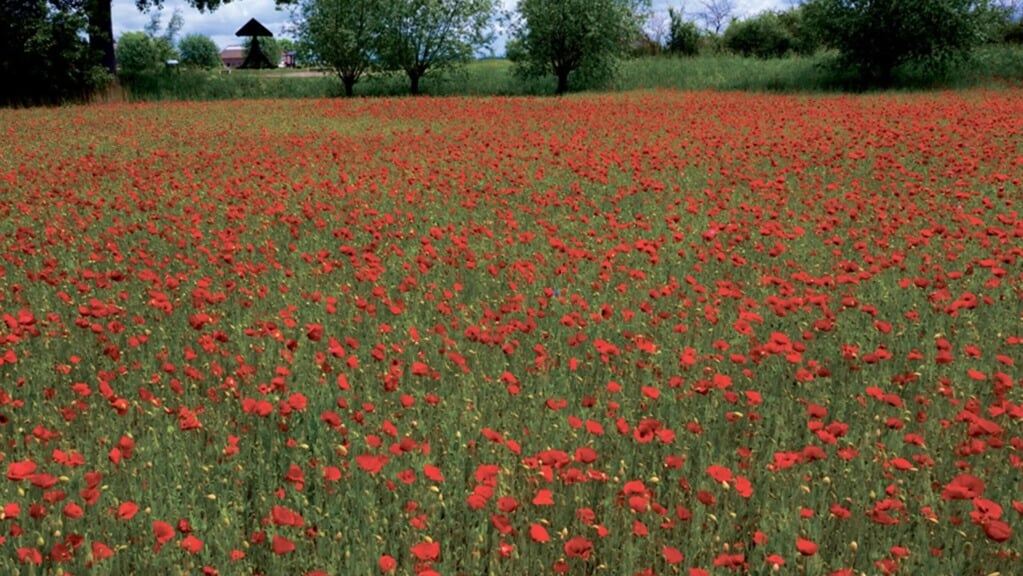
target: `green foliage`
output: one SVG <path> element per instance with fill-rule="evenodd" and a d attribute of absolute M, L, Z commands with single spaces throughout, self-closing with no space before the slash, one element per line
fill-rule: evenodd
<path fill-rule="evenodd" d="M 737 54 L 765 59 L 783 57 L 793 47 L 793 38 L 776 13 L 770 11 L 766 11 L 754 17 L 743 20 L 733 20 L 726 30 L 723 36 L 723 43 L 728 50 Z"/>
<path fill-rule="evenodd" d="M 495 0 L 389 0 L 380 4 L 379 26 L 373 45 L 376 61 L 382 69 L 404 72 L 409 79 L 411 94 L 418 94 L 420 90 L 420 79 L 432 69 L 461 65 L 471 60 L 475 49 L 491 43 L 490 24 L 496 8 Z"/>
<path fill-rule="evenodd" d="M 116 53 L 121 75 L 129 80 L 133 77 L 143 73 L 157 70 L 161 64 L 160 51 L 153 38 L 144 32 L 137 31 L 133 32 L 125 32 L 120 36 L 116 45 Z"/>
<path fill-rule="evenodd" d="M 823 40 L 817 31 L 807 24 L 806 12 L 810 8 L 806 5 L 801 5 L 776 14 L 782 27 L 786 30 L 790 40 L 791 51 L 797 54 L 807 56 L 816 53 L 822 46 Z"/>
<path fill-rule="evenodd" d="M 508 55 L 516 64 L 518 73 L 525 78 L 553 74 L 558 78 L 557 93 L 562 94 L 569 88 L 569 74 L 579 74 L 593 81 L 605 81 L 612 77 L 619 59 L 628 53 L 631 42 L 639 36 L 642 19 L 641 11 L 650 4 L 647 0 L 520 0 L 518 6 L 521 19 L 513 30 Z"/>
<path fill-rule="evenodd" d="M 860 86 L 877 85 L 885 87 L 893 85 L 897 68 L 909 66 L 936 77 L 947 71 L 951 65 L 966 58 L 972 49 L 983 41 L 984 24 L 990 16 L 988 4 L 969 0 L 811 0 L 807 7 L 808 24 L 838 52 L 837 67 L 854 75 Z"/>
<path fill-rule="evenodd" d="M 258 41 L 260 49 L 269 61 L 272 67 L 278 67 L 282 60 L 282 51 L 276 38 L 270 37 L 260 37 Z M 243 42 L 244 54 L 247 57 L 251 48 L 252 38 L 246 38 Z"/>
<path fill-rule="evenodd" d="M 178 45 L 178 49 L 180 53 L 181 63 L 185 65 L 203 69 L 213 69 L 218 68 L 222 65 L 219 54 L 219 49 L 215 42 L 207 36 L 199 34 L 190 34 L 181 39 Z"/>
<path fill-rule="evenodd" d="M 162 13 L 158 11 L 153 13 L 143 32 L 126 32 L 119 37 L 116 47 L 116 55 L 121 75 L 130 83 L 143 74 L 164 71 L 168 61 L 180 59 L 180 55 L 174 46 L 175 38 L 183 23 L 180 12 L 176 10 L 166 28 L 161 34 L 161 21 Z"/>
<path fill-rule="evenodd" d="M 99 64 L 99 59 L 83 38 L 87 23 L 80 5 L 69 2 L 47 2 L 39 0 L 5 0 L 0 6 L 0 79 L 0 105 L 58 104 L 65 101 L 85 99 L 109 81 Z"/>
<path fill-rule="evenodd" d="M 674 54 L 684 56 L 695 56 L 699 53 L 702 34 L 699 28 L 694 22 L 685 20 L 681 11 L 676 11 L 672 8 L 669 8 L 669 28 L 668 51 Z"/>
<path fill-rule="evenodd" d="M 354 86 L 369 68 L 373 59 L 372 43 L 380 26 L 382 0 L 305 0 L 299 8 L 301 18 L 298 30 L 300 52 L 311 60 L 334 70 L 343 83 L 346 95 L 351 96 L 354 92 Z"/>

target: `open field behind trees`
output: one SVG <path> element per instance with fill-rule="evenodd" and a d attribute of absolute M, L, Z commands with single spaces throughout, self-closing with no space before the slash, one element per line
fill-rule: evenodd
<path fill-rule="evenodd" d="M 1019 574 L 1023 363 L 1023 90 L 1007 87 L 954 92 L 824 96 L 655 91 L 560 98 L 283 99 L 0 110 L 0 486 L 0 572 L 7 574 L 860 574 Z"/>
<path fill-rule="evenodd" d="M 663 88 L 689 90 L 736 90 L 789 93 L 797 92 L 810 93 L 837 92 L 848 88 L 847 80 L 827 71 L 824 65 L 829 55 L 764 59 L 722 54 L 692 58 L 648 57 L 625 60 L 612 81 L 578 85 L 579 90 L 592 92 Z M 117 98 L 139 101 L 180 100 L 217 100 L 247 98 L 335 97 L 344 93 L 340 80 L 330 72 L 235 71 L 231 73 L 181 70 L 147 75 L 133 80 L 129 92 L 117 92 Z M 422 89 L 425 94 L 436 96 L 512 96 L 553 94 L 556 82 L 553 77 L 522 79 L 514 75 L 507 59 L 478 60 L 454 71 L 433 71 L 422 79 Z M 903 89 L 940 88 L 959 88 L 996 85 L 1023 80 L 1023 48 L 1008 46 L 987 46 L 976 50 L 969 62 L 953 68 L 940 79 L 928 73 L 915 78 L 912 70 L 905 70 L 899 80 Z M 370 74 L 354 86 L 355 96 L 399 96 L 408 94 L 408 79 L 398 74 Z"/>

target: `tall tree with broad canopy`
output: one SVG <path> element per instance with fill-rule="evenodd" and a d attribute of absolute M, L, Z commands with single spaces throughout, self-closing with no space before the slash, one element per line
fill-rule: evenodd
<path fill-rule="evenodd" d="M 613 74 L 617 60 L 628 53 L 631 42 L 640 35 L 649 0 L 518 0 L 519 20 L 513 28 L 508 56 L 515 64 L 518 73 L 526 77 L 553 74 L 557 77 L 557 94 L 563 94 L 568 90 L 570 73 L 584 71 L 596 77 L 608 77 Z"/>
<path fill-rule="evenodd" d="M 994 4 L 987 0 L 809 0 L 804 6 L 804 17 L 826 43 L 838 51 L 840 67 L 856 72 L 864 85 L 892 86 L 896 69 L 904 64 L 918 64 L 938 71 L 968 55 L 971 49 L 984 40 L 984 29 Z"/>
<path fill-rule="evenodd" d="M 297 26 L 297 34 L 304 52 L 322 65 L 328 66 L 336 72 L 342 82 L 346 96 L 353 96 L 354 86 L 371 65 L 373 57 L 372 45 L 381 27 L 382 8 L 387 0 L 304 0 L 298 10 L 300 19 Z"/>
<path fill-rule="evenodd" d="M 71 100 L 85 100 L 97 89 L 102 87 L 110 78 L 99 65 L 99 57 L 91 51 L 86 36 L 87 16 L 80 0 L 3 0 L 0 4 L 0 100 L 0 106 L 15 105 L 59 104 Z"/>
<path fill-rule="evenodd" d="M 488 45 L 492 39 L 491 24 L 496 8 L 495 0 L 384 0 L 380 15 L 380 28 L 374 42 L 374 51 L 381 69 L 402 70 L 409 77 L 411 94 L 416 95 L 420 93 L 420 79 L 432 69 L 457 65 L 471 60 L 474 50 Z"/>

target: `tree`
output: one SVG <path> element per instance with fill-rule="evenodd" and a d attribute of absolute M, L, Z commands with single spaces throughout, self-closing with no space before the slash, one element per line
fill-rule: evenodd
<path fill-rule="evenodd" d="M 80 2 L 69 0 L 4 0 L 0 5 L 0 79 L 0 105 L 20 105 L 58 104 L 65 101 L 85 99 L 110 78 L 103 71 L 98 56 L 92 52 L 83 36 L 87 25 L 86 15 Z"/>
<path fill-rule="evenodd" d="M 162 34 L 160 33 L 162 16 L 162 9 L 151 13 L 150 21 L 144 28 L 145 32 L 152 40 L 157 62 L 163 64 L 179 58 L 179 53 L 175 47 L 176 37 L 183 25 L 184 21 L 179 9 L 175 9 L 170 20 Z"/>
<path fill-rule="evenodd" d="M 716 36 L 720 35 L 727 24 L 734 18 L 736 7 L 734 0 L 704 0 L 702 4 L 704 11 L 699 14 L 700 18 L 704 21 L 707 28 Z"/>
<path fill-rule="evenodd" d="M 701 35 L 700 30 L 695 23 L 684 19 L 682 11 L 677 11 L 670 7 L 668 13 L 670 19 L 669 30 L 669 36 L 667 46 L 670 53 L 685 56 L 696 56 L 699 52 L 699 46 Z"/>
<path fill-rule="evenodd" d="M 219 68 L 222 64 L 219 54 L 220 50 L 214 41 L 207 36 L 199 34 L 188 34 L 179 41 L 178 48 L 182 64 L 207 70 Z"/>
<path fill-rule="evenodd" d="M 176 10 L 164 31 L 161 35 L 161 12 L 153 13 L 143 32 L 126 32 L 119 37 L 116 48 L 116 56 L 121 74 L 130 80 L 136 78 L 141 74 L 163 70 L 168 61 L 179 59 L 179 54 L 174 45 L 174 39 L 183 23 L 180 13 Z"/>
<path fill-rule="evenodd" d="M 342 81 L 346 96 L 353 96 L 354 86 L 371 65 L 373 57 L 372 44 L 380 27 L 380 19 L 383 0 L 305 0 L 299 9 L 301 19 L 298 25 L 298 35 L 302 53 L 309 56 L 321 64 L 332 68 Z"/>
<path fill-rule="evenodd" d="M 273 67 L 278 67 L 282 59 L 282 51 L 276 38 L 272 37 L 263 37 L 258 40 L 259 48 L 267 58 Z M 247 37 L 243 42 L 243 53 L 247 59 L 252 42 L 252 37 Z"/>
<path fill-rule="evenodd" d="M 143 73 L 155 71 L 160 63 L 157 46 L 151 37 L 143 31 L 124 32 L 117 41 L 116 54 L 120 69 L 121 75 L 129 80 Z"/>
<path fill-rule="evenodd" d="M 975 46 L 983 40 L 982 30 L 988 11 L 988 2 L 973 0 L 810 0 L 806 16 L 823 39 L 839 52 L 838 65 L 857 74 L 862 84 L 888 87 L 893 84 L 895 69 L 913 63 L 938 73 L 951 64 L 966 57 Z"/>
<path fill-rule="evenodd" d="M 519 0 L 518 7 L 520 20 L 513 28 L 509 52 L 519 74 L 525 76 L 541 76 L 553 73 L 557 78 L 557 93 L 562 94 L 568 91 L 570 74 L 579 71 L 596 78 L 606 78 L 613 75 L 617 61 L 627 54 L 632 40 L 640 34 L 643 18 L 642 10 L 649 6 L 649 0 Z"/>
<path fill-rule="evenodd" d="M 733 20 L 725 31 L 723 38 L 724 46 L 731 51 L 747 57 L 751 56 L 764 59 L 782 57 L 791 49 L 792 43 L 791 35 L 776 13 L 770 11 L 766 11 L 754 17 L 743 20 Z"/>
<path fill-rule="evenodd" d="M 491 42 L 490 23 L 496 7 L 495 0 L 388 0 L 383 2 L 380 14 L 380 27 L 372 47 L 382 69 L 402 71 L 409 77 L 411 94 L 416 95 L 420 93 L 420 79 L 431 69 L 461 64 L 471 59 L 475 49 L 485 46 Z"/>

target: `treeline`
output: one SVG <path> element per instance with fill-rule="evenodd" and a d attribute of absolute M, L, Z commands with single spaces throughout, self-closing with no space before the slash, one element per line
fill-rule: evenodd
<path fill-rule="evenodd" d="M 980 45 L 1023 42 L 1020 0 L 805 0 L 792 8 L 737 18 L 732 0 L 704 0 L 695 14 L 671 7 L 666 16 L 651 13 L 649 0 L 518 0 L 515 11 L 501 12 L 498 0 L 277 0 L 293 10 L 295 41 L 285 40 L 284 49 L 297 52 L 300 63 L 329 70 L 338 76 L 345 94 L 354 95 L 356 84 L 371 74 L 396 73 L 405 76 L 409 93 L 420 93 L 422 78 L 458 67 L 492 49 L 498 34 L 504 38 L 513 73 L 523 79 L 553 77 L 555 93 L 608 83 L 625 59 L 666 54 L 687 57 L 728 54 L 764 59 L 813 56 L 841 88 L 894 87 L 910 70 L 915 77 L 935 77 L 967 59 Z M 177 14 L 162 28 L 157 13 L 144 31 L 126 33 L 118 38 L 115 69 L 109 21 L 110 0 L 2 0 L 0 12 L 0 105 L 32 105 L 84 100 L 118 80 L 130 87 L 165 76 L 176 68 L 207 69 L 220 67 L 219 49 L 208 37 L 193 35 L 177 38 L 182 22 Z M 218 0 L 188 0 L 196 7 L 211 9 L 221 4 Z M 270 55 L 278 57 L 282 46 L 270 43 Z M 149 0 L 141 0 L 141 8 L 154 4 Z"/>

